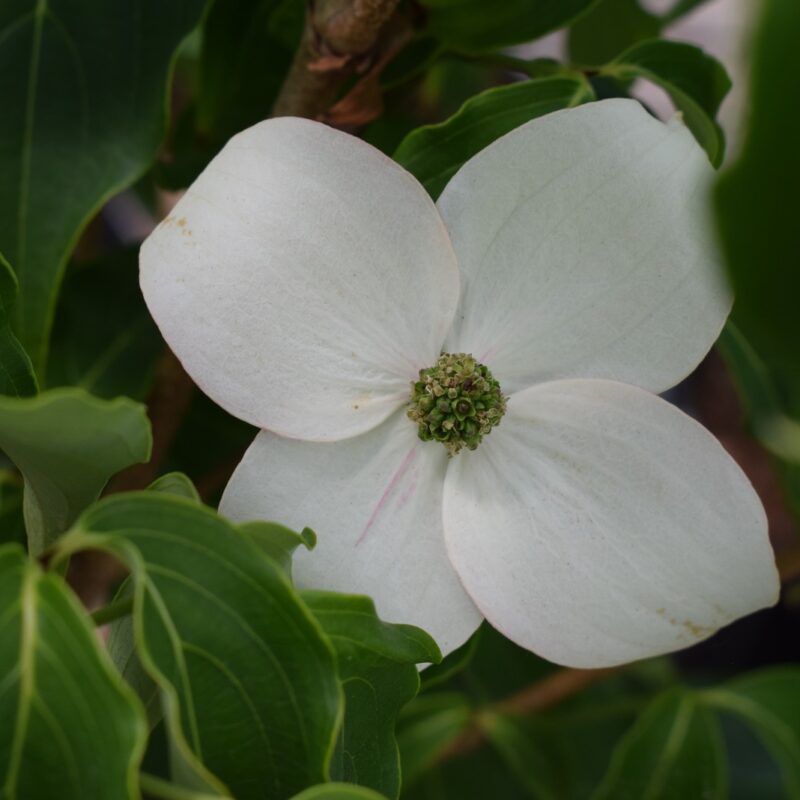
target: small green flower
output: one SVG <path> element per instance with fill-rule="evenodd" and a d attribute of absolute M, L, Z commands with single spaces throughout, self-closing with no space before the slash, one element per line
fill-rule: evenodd
<path fill-rule="evenodd" d="M 419 371 L 419 380 L 412 383 L 412 394 L 407 416 L 418 424 L 418 436 L 424 441 L 439 440 L 446 448 L 450 456 L 456 455 L 465 446 L 470 450 L 475 450 L 482 440 L 501 421 L 506 409 L 506 400 L 499 385 L 488 368 L 476 361 L 472 355 L 461 353 L 454 354 L 442 353 L 435 366 Z"/>

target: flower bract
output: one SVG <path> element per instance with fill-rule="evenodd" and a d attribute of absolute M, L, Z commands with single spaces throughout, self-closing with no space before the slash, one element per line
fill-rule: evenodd
<path fill-rule="evenodd" d="M 141 285 L 150 310 L 171 347 L 202 390 L 229 412 L 261 428 L 225 491 L 220 511 L 237 520 L 270 519 L 318 531 L 317 550 L 296 556 L 293 573 L 299 586 L 371 595 L 384 619 L 420 625 L 448 652 L 466 640 L 484 617 L 510 639 L 552 661 L 581 668 L 612 665 L 687 647 L 740 616 L 776 602 L 778 584 L 763 508 L 747 479 L 717 441 L 699 424 L 657 396 L 691 372 L 716 340 L 730 308 L 707 213 L 706 193 L 713 169 L 680 119 L 663 125 L 631 100 L 607 100 L 548 115 L 519 127 L 473 157 L 454 175 L 435 205 L 411 175 L 365 142 L 317 123 L 291 118 L 269 120 L 239 134 L 220 152 L 141 249 Z M 475 393 L 466 373 L 484 381 Z"/>

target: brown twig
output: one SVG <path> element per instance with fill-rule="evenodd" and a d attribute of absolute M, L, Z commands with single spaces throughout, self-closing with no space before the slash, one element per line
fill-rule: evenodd
<path fill-rule="evenodd" d="M 192 396 L 195 385 L 171 350 L 166 349 L 156 369 L 151 391 L 147 401 L 147 406 L 152 428 L 153 446 L 150 460 L 146 463 L 134 465 L 115 476 L 108 485 L 105 494 L 144 489 L 158 476 L 160 468 L 172 445 Z"/>
<path fill-rule="evenodd" d="M 112 478 L 105 490 L 104 495 L 121 492 L 145 489 L 158 475 L 161 467 L 173 443 L 193 393 L 194 384 L 173 353 L 167 348 L 156 369 L 151 391 L 147 401 L 147 407 L 153 434 L 153 446 L 150 460 L 146 463 L 133 465 Z M 103 605 L 108 601 L 109 588 L 125 574 L 125 570 L 117 560 L 105 553 L 98 551 L 82 551 L 71 558 L 68 576 L 69 583 L 90 611 Z"/>
<path fill-rule="evenodd" d="M 471 725 L 440 754 L 438 762 L 463 756 L 480 747 L 486 740 L 486 736 L 480 725 L 480 715 L 490 711 L 523 716 L 536 713 L 553 706 L 599 681 L 619 672 L 625 666 L 591 670 L 583 669 L 562 669 L 502 700 L 486 706 L 477 714 Z M 777 556 L 778 570 L 783 586 L 800 578 L 800 546 L 781 550 Z"/>
<path fill-rule="evenodd" d="M 395 12 L 400 0 L 309 0 L 305 34 L 275 106 L 274 115 L 293 115 L 317 118 L 325 115 L 335 100 L 339 88 L 348 75 L 360 68 L 368 69 L 372 58 L 382 67 L 385 60 L 373 52 L 382 29 Z M 168 348 L 157 368 L 147 406 L 152 426 L 153 448 L 151 459 L 146 463 L 133 466 L 113 478 L 106 490 L 106 494 L 144 489 L 155 479 L 172 445 L 192 396 L 194 384 L 173 353 Z M 220 474 L 229 474 L 230 465 L 225 464 Z"/>
<path fill-rule="evenodd" d="M 288 114 L 315 118 L 325 114 L 335 99 L 338 89 L 347 76 L 375 54 L 371 52 L 383 27 L 395 11 L 400 0 L 310 0 L 305 34 L 275 107 L 275 115 Z M 151 459 L 145 464 L 136 465 L 121 473 L 111 481 L 106 493 L 143 489 L 158 476 L 159 470 L 172 445 L 193 392 L 194 384 L 172 352 L 167 349 L 157 369 L 147 404 L 153 431 L 153 450 Z"/>
<path fill-rule="evenodd" d="M 316 118 L 325 114 L 336 97 L 336 93 L 347 76 L 377 55 L 372 51 L 385 24 L 396 10 L 399 0 L 309 0 L 305 34 L 275 107 L 275 115 L 288 114 Z M 122 472 L 111 481 L 105 493 L 110 493 L 143 489 L 155 479 L 172 445 L 192 396 L 194 384 L 174 354 L 168 348 L 157 368 L 147 405 L 153 432 L 153 455 L 147 463 L 134 466 Z"/>
<path fill-rule="evenodd" d="M 785 548 L 777 553 L 776 558 L 778 570 L 782 584 L 786 585 L 800 579 L 800 545 L 796 545 L 792 547 Z"/>
<path fill-rule="evenodd" d="M 346 79 L 356 72 L 368 69 L 371 60 L 376 57 L 374 51 L 382 30 L 397 8 L 400 0 L 309 0 L 304 33 L 296 55 L 273 108 L 273 116 L 300 116 L 319 120 L 334 103 Z"/>
<path fill-rule="evenodd" d="M 537 682 L 515 694 L 491 706 L 491 710 L 509 714 L 525 715 L 534 713 L 557 704 L 572 695 L 605 678 L 618 672 L 620 667 L 597 669 L 562 669 Z"/>
<path fill-rule="evenodd" d="M 561 669 L 515 694 L 496 703 L 486 706 L 481 713 L 496 712 L 521 716 L 538 712 L 555 705 L 593 684 L 619 672 L 620 667 L 599 669 Z M 475 722 L 468 728 L 441 753 L 438 760 L 440 762 L 465 755 L 481 746 L 486 738 L 477 718 Z"/>

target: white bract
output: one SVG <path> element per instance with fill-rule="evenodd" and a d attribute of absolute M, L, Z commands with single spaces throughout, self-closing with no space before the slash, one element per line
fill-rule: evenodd
<path fill-rule="evenodd" d="M 384 619 L 420 625 L 448 652 L 463 642 L 484 617 L 512 640 L 554 662 L 583 667 L 611 665 L 686 647 L 740 616 L 776 602 L 778 582 L 762 506 L 743 473 L 708 431 L 654 394 L 675 384 L 693 369 L 715 341 L 730 308 L 706 212 L 706 192 L 713 170 L 681 121 L 661 124 L 631 100 L 610 100 L 555 113 L 523 125 L 480 152 L 457 172 L 435 206 L 413 177 L 368 144 L 315 122 L 286 118 L 262 122 L 231 139 L 141 249 L 141 282 L 145 298 L 166 339 L 200 388 L 229 412 L 262 428 L 225 490 L 221 511 L 236 520 L 267 519 L 317 529 L 319 546 L 294 558 L 297 585 L 371 595 Z M 421 441 L 406 411 L 419 370 L 433 366 L 442 352 L 471 354 L 490 369 L 508 399 L 505 416 L 475 450 L 451 456 L 438 441 Z"/>

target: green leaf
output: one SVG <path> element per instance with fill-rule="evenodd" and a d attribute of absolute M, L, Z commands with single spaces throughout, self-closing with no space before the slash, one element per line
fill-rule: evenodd
<path fill-rule="evenodd" d="M 378 618 L 372 600 L 366 597 L 341 595 L 324 592 L 305 592 L 302 597 L 335 647 L 345 694 L 345 715 L 342 733 L 332 769 L 332 777 L 376 789 L 392 799 L 398 797 L 400 786 L 399 754 L 394 732 L 396 720 L 401 709 L 417 694 L 420 682 L 416 664 L 441 661 L 441 655 L 435 643 L 424 631 L 411 626 L 384 623 Z"/>
<path fill-rule="evenodd" d="M 707 691 L 702 694 L 702 699 L 713 708 L 735 714 L 748 724 L 760 738 L 781 767 L 787 797 L 800 798 L 800 667 L 776 667 L 748 674 L 732 681 L 722 688 Z"/>
<path fill-rule="evenodd" d="M 800 464 L 800 423 L 786 413 L 784 400 L 774 375 L 734 323 L 728 321 L 718 341 L 717 345 L 733 377 L 751 431 L 767 449 L 780 458 Z"/>
<path fill-rule="evenodd" d="M 148 461 L 151 447 L 150 427 L 144 407 L 124 398 L 108 401 L 97 399 L 79 389 L 57 389 L 29 398 L 0 398 L 0 447 L 23 473 L 25 480 L 25 517 L 30 552 L 35 555 L 41 554 L 98 496 L 110 477 L 131 464 Z"/>
<path fill-rule="evenodd" d="M 479 629 L 479 635 L 469 663 L 446 684 L 448 688 L 465 692 L 476 706 L 480 707 L 503 699 L 552 673 L 556 668 L 531 652 L 520 647 L 506 638 L 484 621 Z M 426 686 L 425 677 L 422 686 Z"/>
<path fill-rule="evenodd" d="M 787 800 L 787 794 L 784 788 L 780 769 L 753 730 L 739 717 L 725 713 L 718 715 L 723 732 L 728 757 L 729 779 L 731 790 L 731 800 L 750 800 L 754 798 L 761 800 Z"/>
<path fill-rule="evenodd" d="M 26 539 L 23 512 L 23 478 L 14 470 L 0 468 L 0 545 L 14 542 L 24 546 Z"/>
<path fill-rule="evenodd" d="M 38 391 L 37 383 L 29 357 L 11 330 L 11 312 L 16 300 L 18 287 L 16 276 L 5 258 L 0 253 L 0 395 L 26 396 L 34 394 Z"/>
<path fill-rule="evenodd" d="M 0 695 L 0 796 L 9 800 L 26 800 L 30 798 L 58 798 L 62 800 L 117 800 L 138 797 L 136 769 L 144 749 L 146 730 L 141 709 L 114 671 L 89 624 L 87 616 L 61 578 L 44 572 L 15 545 L 0 547 Z"/>
<path fill-rule="evenodd" d="M 311 787 L 294 796 L 291 800 L 385 800 L 383 796 L 367 788 L 351 784 L 333 782 Z"/>
<path fill-rule="evenodd" d="M 664 40 L 651 40 L 636 44 L 617 57 L 613 62 L 602 69 L 600 73 L 624 80 L 642 78 L 651 81 L 665 90 L 677 108 L 682 111 L 686 123 L 705 150 L 714 165 L 721 163 L 724 153 L 724 133 L 715 118 L 721 104 L 731 87 L 731 81 L 721 63 L 694 45 Z"/>
<path fill-rule="evenodd" d="M 257 433 L 257 429 L 227 413 L 200 392 L 194 392 L 170 452 L 169 468 L 183 472 L 201 489 L 201 495 L 212 504 L 224 488 L 230 475 Z"/>
<path fill-rule="evenodd" d="M 606 776 L 594 796 L 595 800 L 610 798 L 617 800 L 650 800 L 679 797 L 727 798 L 727 768 L 721 735 L 717 719 L 692 695 L 676 688 L 663 694 L 651 703 L 617 746 Z"/>
<path fill-rule="evenodd" d="M 239 800 L 284 798 L 306 786 L 325 781 L 341 711 L 341 694 L 331 647 L 279 567 L 249 539 L 209 509 L 190 500 L 150 491 L 113 496 L 90 508 L 59 543 L 58 560 L 86 547 L 110 552 L 130 568 L 134 587 L 134 628 L 138 658 L 161 689 L 165 717 L 172 744 L 172 771 L 175 782 L 195 790 L 229 791 Z"/>
<path fill-rule="evenodd" d="M 217 0 L 211 4 L 202 24 L 202 44 L 198 61 L 196 98 L 178 117 L 171 130 L 166 156 L 157 163 L 153 176 L 162 187 L 172 190 L 187 187 L 233 134 L 268 117 L 298 45 L 304 24 L 306 4 L 301 0 Z"/>
<path fill-rule="evenodd" d="M 482 624 L 470 638 L 461 646 L 447 655 L 440 663 L 429 666 L 421 674 L 421 690 L 426 691 L 444 684 L 469 666 L 478 649 L 486 625 Z"/>
<path fill-rule="evenodd" d="M 150 491 L 163 493 L 180 497 L 199 503 L 201 502 L 199 495 L 195 487 L 191 481 L 185 474 L 178 472 L 170 472 L 158 478 L 146 488 Z"/>
<path fill-rule="evenodd" d="M 568 40 L 570 57 L 574 62 L 598 66 L 612 60 L 627 48 L 640 41 L 657 37 L 660 33 L 664 23 L 662 19 L 644 10 L 637 0 L 603 0 L 590 11 L 571 27 Z"/>
<path fill-rule="evenodd" d="M 167 81 L 176 47 L 198 21 L 206 0 L 123 0 L 74 3 L 66 0 L 8 0 L 0 11 L 0 88 L 4 118 L 0 136 L 0 248 L 15 267 L 21 291 L 15 310 L 15 330 L 40 373 L 45 362 L 48 336 L 64 265 L 82 229 L 107 198 L 135 180 L 153 159 L 165 131 Z"/>
<path fill-rule="evenodd" d="M 105 645 L 109 655 L 118 672 L 139 698 L 145 711 L 149 727 L 151 731 L 162 718 L 163 714 L 157 685 L 144 668 L 136 652 L 133 616 L 127 616 L 113 622 Z M 121 590 L 116 594 L 115 601 L 133 594 L 133 586 L 127 580 Z"/>
<path fill-rule="evenodd" d="M 531 795 L 526 787 L 520 784 L 517 777 L 492 746 L 483 746 L 463 753 L 447 754 L 424 775 L 411 785 L 405 784 L 401 800 L 486 800 L 491 797 L 503 800 L 530 800 Z"/>
<path fill-rule="evenodd" d="M 309 528 L 305 528 L 299 533 L 277 523 L 262 521 L 251 521 L 239 525 L 239 530 L 253 541 L 262 551 L 279 565 L 291 580 L 292 553 L 301 545 L 311 552 L 316 545 L 316 534 Z"/>
<path fill-rule="evenodd" d="M 447 749 L 471 724 L 473 715 L 471 704 L 464 695 L 455 692 L 421 695 L 406 707 L 401 715 L 397 729 L 397 740 L 401 756 L 402 772 L 405 790 L 421 778 L 438 760 Z"/>
<path fill-rule="evenodd" d="M 268 116 L 299 43 L 305 16 L 305 3 L 300 0 L 215 0 L 203 23 L 203 45 L 201 50 L 197 115 L 197 126 L 202 133 L 223 142 L 233 134 Z"/>
<path fill-rule="evenodd" d="M 577 105 L 593 98 L 591 87 L 581 77 L 555 77 L 530 80 L 488 90 L 468 100 L 456 114 L 442 123 L 418 128 L 405 137 L 392 157 L 417 177 L 435 200 L 449 180 L 467 160 L 501 136 L 528 121 L 557 110 Z"/>
<path fill-rule="evenodd" d="M 756 37 L 752 63 L 750 113 L 747 133 L 740 159 L 719 180 L 715 197 L 719 227 L 729 273 L 737 299 L 735 310 L 736 322 L 755 349 L 771 363 L 775 360 L 794 380 L 793 392 L 800 408 L 800 329 L 797 299 L 800 294 L 800 232 L 796 186 L 800 184 L 800 109 L 795 72 L 786 66 L 796 63 L 800 30 L 800 3 L 783 0 L 768 0 L 763 5 L 763 17 Z"/>
<path fill-rule="evenodd" d="M 559 796 L 556 786 L 556 780 L 549 754 L 543 751 L 537 737 L 532 736 L 532 727 L 527 721 L 511 715 L 493 712 L 481 714 L 480 727 L 510 770 L 527 790 L 529 796 L 538 800 L 556 800 Z"/>
<path fill-rule="evenodd" d="M 654 659 L 628 666 L 626 670 L 606 678 L 575 694 L 544 714 L 544 737 L 538 737 L 537 742 L 550 742 L 554 753 L 554 767 L 558 769 L 559 783 L 564 786 L 560 796 L 572 800 L 584 800 L 590 796 L 605 776 L 618 742 L 631 730 L 641 711 L 649 705 L 655 695 L 675 684 L 677 679 L 671 662 L 666 659 Z"/>
<path fill-rule="evenodd" d="M 427 10 L 427 30 L 451 48 L 465 52 L 479 52 L 498 49 L 537 39 L 568 24 L 595 4 L 598 0 L 508 0 L 488 6 L 484 0 L 422 0 L 421 5 Z"/>
<path fill-rule="evenodd" d="M 154 775 L 143 772 L 140 775 L 140 784 L 143 792 L 144 800 L 230 800 L 229 795 L 203 790 L 197 791 L 178 786 L 171 782 Z"/>
<path fill-rule="evenodd" d="M 164 349 L 163 341 L 144 303 L 138 283 L 138 248 L 128 248 L 87 264 L 73 264 L 65 279 L 55 319 L 46 384 L 50 387 L 70 385 L 80 387 L 97 396 L 108 399 L 121 395 L 142 401 L 149 391 L 155 366 Z"/>

